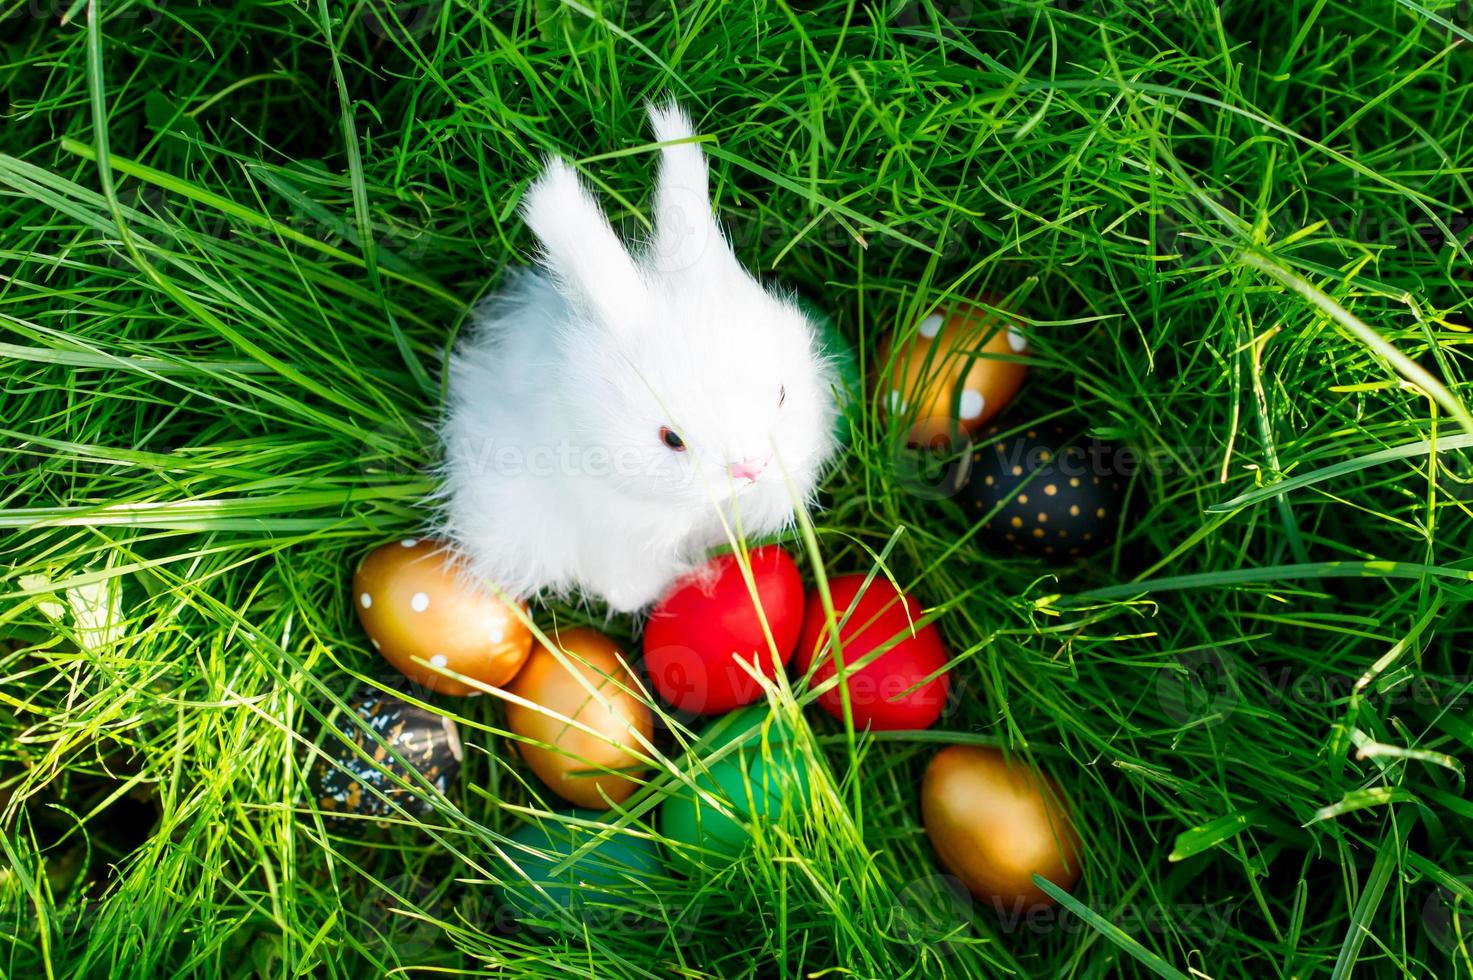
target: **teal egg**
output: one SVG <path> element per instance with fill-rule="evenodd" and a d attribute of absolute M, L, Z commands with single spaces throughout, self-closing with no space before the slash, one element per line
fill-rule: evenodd
<path fill-rule="evenodd" d="M 848 447 L 852 438 L 851 414 L 857 414 L 860 410 L 863 389 L 858 358 L 853 348 L 838 329 L 834 319 L 814 302 L 806 297 L 800 297 L 799 304 L 803 311 L 816 324 L 821 353 L 836 364 L 838 387 L 835 394 L 839 410 L 835 422 L 835 436 L 841 446 Z"/>
<path fill-rule="evenodd" d="M 803 807 L 810 789 L 807 765 L 778 720 L 766 728 L 765 743 L 761 729 L 742 740 L 739 748 L 700 770 L 693 761 L 705 758 L 743 732 L 759 725 L 772 714 L 766 706 L 757 705 L 726 715 L 709 728 L 693 746 L 686 762 L 698 770 L 692 779 L 696 786 L 725 803 L 737 819 L 702 801 L 690 787 L 677 783 L 661 809 L 661 834 L 673 843 L 672 854 L 678 865 L 700 866 L 717 871 L 735 862 L 750 844 L 755 821 L 778 822 L 785 808 Z"/>
<path fill-rule="evenodd" d="M 544 924 L 565 924 L 564 911 L 581 920 L 596 918 L 600 910 L 611 911 L 637 903 L 641 890 L 628 884 L 631 879 L 642 883 L 662 873 L 662 865 L 654 842 L 617 831 L 600 840 L 603 822 L 610 818 L 606 811 L 574 810 L 561 816 L 594 822 L 594 827 L 572 825 L 556 819 L 533 820 L 518 827 L 508 835 L 510 842 L 501 848 L 515 867 L 506 869 L 500 891 L 504 906 L 519 919 Z M 565 858 L 594 840 L 594 847 L 559 871 L 555 871 Z"/>

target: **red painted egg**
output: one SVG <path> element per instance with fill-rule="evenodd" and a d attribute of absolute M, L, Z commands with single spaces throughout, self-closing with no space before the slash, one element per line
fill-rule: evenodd
<path fill-rule="evenodd" d="M 757 700 L 762 689 L 738 659 L 768 677 L 774 676 L 774 665 L 762 621 L 735 554 L 726 554 L 711 560 L 707 565 L 677 582 L 655 606 L 642 639 L 646 663 L 652 685 L 665 700 L 681 710 L 705 714 L 723 713 Z M 790 660 L 802 626 L 804 594 L 799 572 L 792 558 L 779 546 L 769 545 L 748 552 L 757 598 L 783 665 Z"/>
<path fill-rule="evenodd" d="M 830 579 L 830 590 L 846 668 L 894 640 L 893 646 L 858 670 L 849 669 L 845 683 L 856 730 L 915 730 L 929 728 L 942 714 L 949 688 L 949 675 L 940 672 L 950 658 L 934 623 L 913 629 L 923 616 L 918 602 L 898 592 L 888 580 L 878 576 L 862 591 L 866 575 L 854 574 Z M 820 598 L 814 592 L 809 598 L 799 650 L 799 666 L 806 674 L 817 653 L 822 657 L 810 683 L 816 686 L 835 676 L 836 665 L 832 655 L 830 630 Z M 836 719 L 845 717 L 839 684 L 818 697 L 818 703 Z"/>

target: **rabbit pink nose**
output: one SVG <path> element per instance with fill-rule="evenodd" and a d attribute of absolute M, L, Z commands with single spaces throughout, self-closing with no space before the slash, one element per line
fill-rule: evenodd
<path fill-rule="evenodd" d="M 745 479 L 751 482 L 755 482 L 768 465 L 769 459 L 748 458 L 729 464 L 729 471 L 732 477 L 738 479 Z"/>

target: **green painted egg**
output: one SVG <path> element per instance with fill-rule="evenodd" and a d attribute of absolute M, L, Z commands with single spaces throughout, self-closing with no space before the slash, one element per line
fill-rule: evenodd
<path fill-rule="evenodd" d="M 676 845 L 672 851 L 676 864 L 718 870 L 735 862 L 750 844 L 755 821 L 778 822 L 785 809 L 804 806 L 809 790 L 808 767 L 779 720 L 762 704 L 723 716 L 702 734 L 686 758 L 696 786 L 725 803 L 736 819 L 699 798 L 688 785 L 677 784 L 661 808 L 661 833 Z M 696 764 L 743 734 L 770 719 L 773 723 L 741 739 L 738 749 L 703 767 Z"/>
<path fill-rule="evenodd" d="M 513 867 L 504 869 L 500 892 L 505 908 L 521 921 L 554 927 L 571 925 L 561 911 L 586 921 L 638 903 L 643 888 L 630 882 L 645 883 L 664 872 L 655 844 L 628 831 L 615 831 L 603 837 L 609 815 L 606 811 L 573 810 L 561 815 L 567 819 L 592 822 L 593 827 L 570 823 L 551 817 L 522 824 L 508 835 L 511 842 L 501 847 Z M 565 858 L 592 842 L 594 846 L 558 871 Z"/>

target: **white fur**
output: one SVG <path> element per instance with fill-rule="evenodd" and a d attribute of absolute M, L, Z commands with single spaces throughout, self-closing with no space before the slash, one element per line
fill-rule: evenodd
<path fill-rule="evenodd" d="M 819 355 L 813 327 L 788 296 L 773 295 L 740 267 L 711 213 L 706 163 L 685 113 L 673 103 L 649 109 L 655 135 L 664 147 L 654 202 L 655 233 L 647 248 L 631 256 L 568 163 L 554 159 L 525 195 L 521 212 L 543 246 L 541 269 L 514 269 L 500 293 L 488 300 L 451 358 L 436 514 L 442 532 L 458 546 L 469 572 L 523 598 L 543 591 L 604 599 L 615 611 L 636 611 L 657 599 L 674 578 L 700 563 L 709 549 L 732 536 L 755 537 L 780 530 L 793 521 L 794 507 L 808 507 L 833 449 L 833 368 Z M 749 459 L 772 460 L 755 482 L 730 476 L 730 464 Z M 682 435 L 689 449 L 676 454 L 660 441 L 662 425 Z"/>

